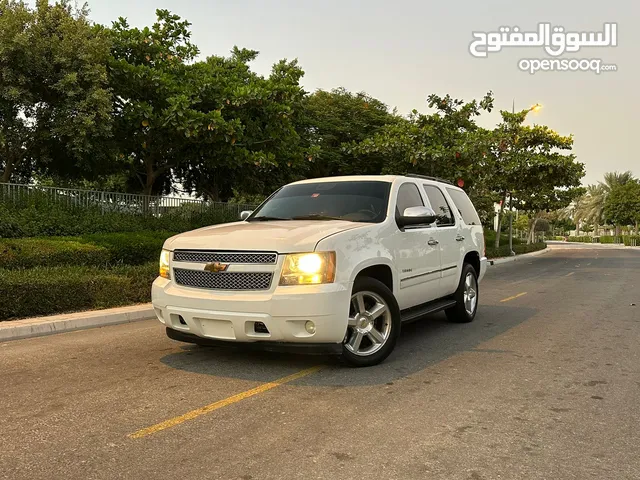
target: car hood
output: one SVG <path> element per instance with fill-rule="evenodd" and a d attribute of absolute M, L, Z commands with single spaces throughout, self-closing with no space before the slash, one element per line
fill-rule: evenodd
<path fill-rule="evenodd" d="M 237 222 L 207 227 L 183 233 L 170 238 L 165 243 L 164 248 L 171 250 L 185 249 L 212 250 L 248 250 L 271 251 L 282 253 L 292 253 L 313 251 L 320 240 L 336 233 L 366 226 L 371 224 L 336 220 L 329 221 L 309 220 L 290 220 L 292 221 Z"/>

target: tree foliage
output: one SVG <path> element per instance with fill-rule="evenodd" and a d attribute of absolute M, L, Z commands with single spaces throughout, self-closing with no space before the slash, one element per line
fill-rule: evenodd
<path fill-rule="evenodd" d="M 640 181 L 628 179 L 625 183 L 616 185 L 611 189 L 604 206 L 604 213 L 607 220 L 618 226 L 636 225 L 640 220 Z"/>
<path fill-rule="evenodd" d="M 24 2 L 13 0 L 0 0 L 0 160 L 3 172 L 2 181 L 9 181 L 13 174 L 29 178 L 32 169 L 60 173 L 68 177 L 89 177 L 101 168 L 103 144 L 111 135 L 111 97 L 107 81 L 106 64 L 109 52 L 107 39 L 104 29 L 89 22 L 86 8 L 74 9 L 68 0 L 51 5 L 45 0 L 38 0 L 32 9 Z"/>

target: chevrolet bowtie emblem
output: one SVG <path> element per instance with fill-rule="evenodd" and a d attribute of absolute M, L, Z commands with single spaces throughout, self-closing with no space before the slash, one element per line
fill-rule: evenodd
<path fill-rule="evenodd" d="M 215 273 L 222 272 L 226 271 L 229 265 L 219 262 L 214 262 L 205 265 L 204 270 L 207 271 Z"/>

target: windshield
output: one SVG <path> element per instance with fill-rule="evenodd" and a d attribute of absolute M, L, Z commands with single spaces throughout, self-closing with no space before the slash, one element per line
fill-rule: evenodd
<path fill-rule="evenodd" d="M 246 221 L 291 220 L 341 220 L 378 223 L 383 221 L 386 217 L 389 194 L 391 183 L 382 181 L 343 181 L 339 182 L 323 182 L 288 185 L 279 190 L 250 216 Z"/>

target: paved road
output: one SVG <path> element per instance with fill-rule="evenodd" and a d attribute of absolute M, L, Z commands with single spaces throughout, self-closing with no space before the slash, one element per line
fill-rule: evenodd
<path fill-rule="evenodd" d="M 327 358 L 252 354 L 185 346 L 166 339 L 159 323 L 151 321 L 0 344 L 0 478 L 12 479 L 333 479 L 640 479 L 640 306 L 640 269 L 640 251 L 565 248 L 525 261 L 492 267 L 482 287 L 481 309 L 474 324 L 450 325 L 441 314 L 404 327 L 399 347 L 383 365 L 366 369 L 348 369 Z M 268 383 L 302 371 L 300 378 Z M 306 370 L 324 364 L 320 371 Z"/>

